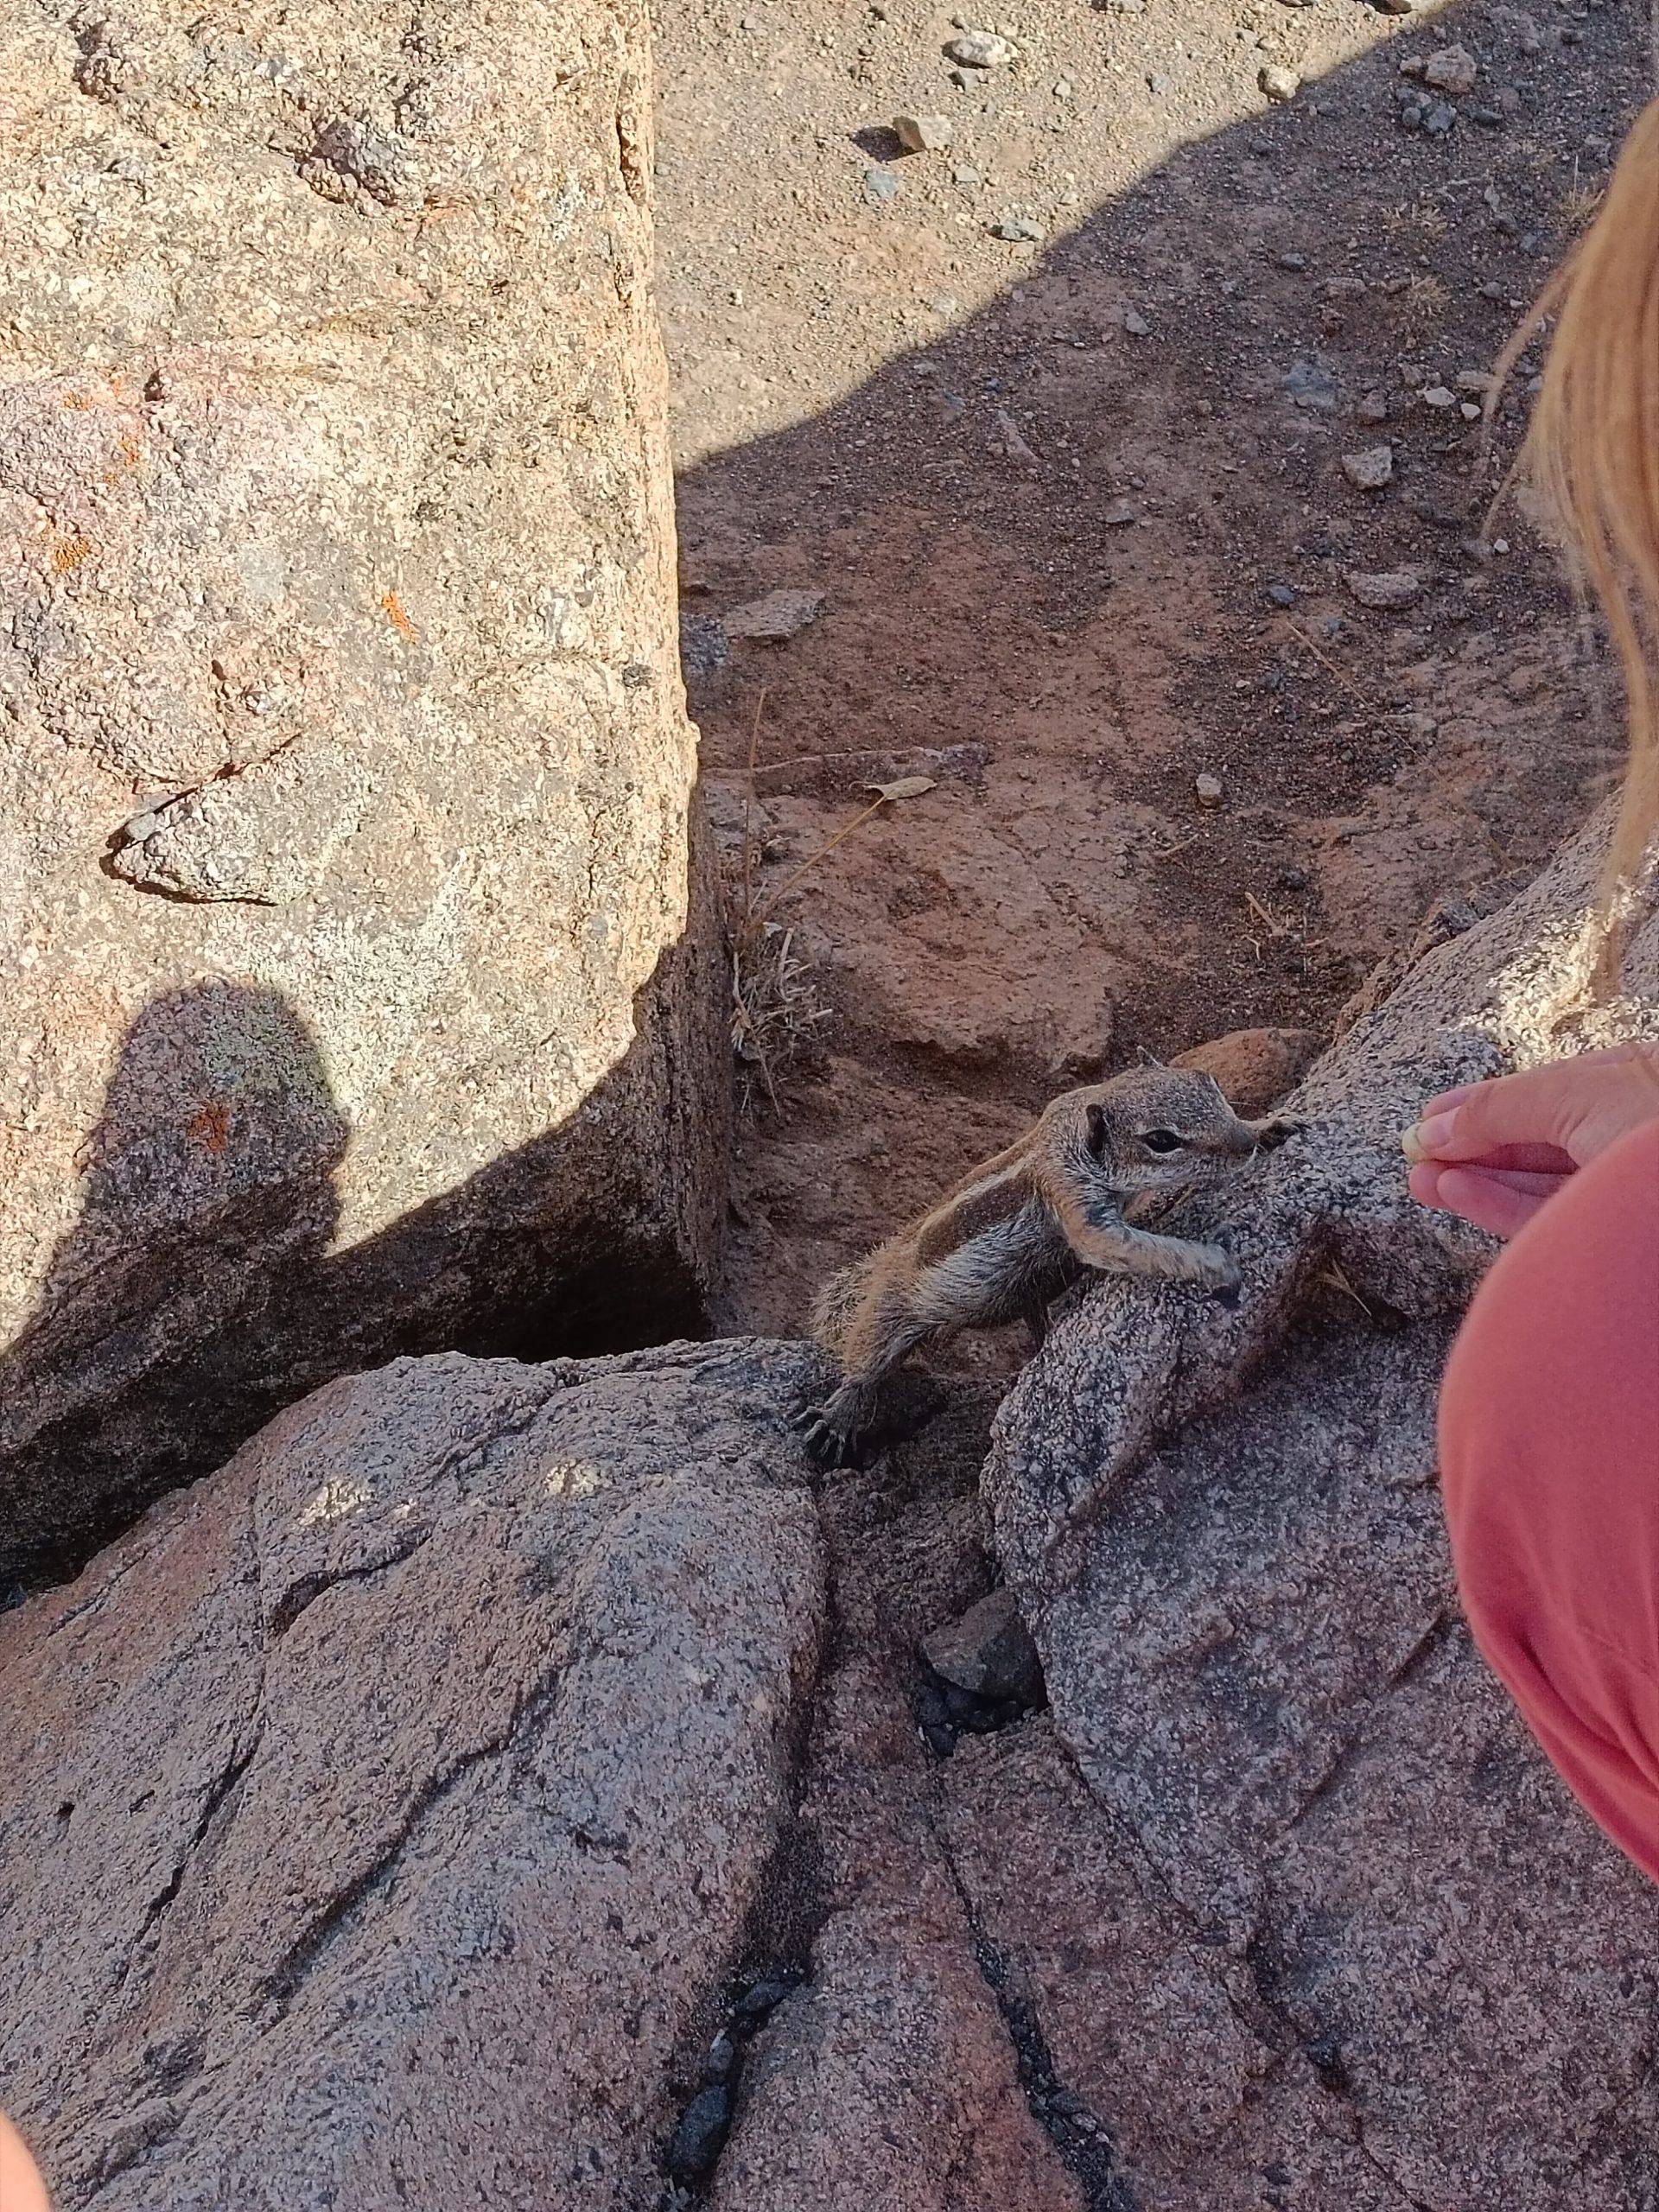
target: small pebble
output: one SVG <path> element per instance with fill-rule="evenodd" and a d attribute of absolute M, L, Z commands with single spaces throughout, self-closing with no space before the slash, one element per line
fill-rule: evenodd
<path fill-rule="evenodd" d="M 1276 103 L 1285 103 L 1294 99 L 1301 87 L 1303 80 L 1299 73 L 1287 67 L 1270 64 L 1262 67 L 1257 79 L 1259 88 L 1268 99 Z"/>
<path fill-rule="evenodd" d="M 1298 594 L 1294 587 L 1285 582 L 1274 581 L 1267 586 L 1267 595 L 1271 603 L 1281 608 L 1292 608 L 1297 604 Z"/>
<path fill-rule="evenodd" d="M 676 2131 L 668 2152 L 667 2168 L 671 2179 L 684 2183 L 695 2183 L 706 2178 L 715 2167 L 730 2125 L 731 2102 L 729 2091 L 724 2085 L 713 2085 L 700 2091 L 688 2107 Z"/>
<path fill-rule="evenodd" d="M 1459 413 L 1465 421 L 1473 422 L 1479 419 L 1483 411 L 1479 404 L 1465 399 L 1459 405 Z"/>
<path fill-rule="evenodd" d="M 736 2047 L 730 2035 L 723 2031 L 715 2037 L 704 2056 L 701 2071 L 704 2085 L 715 2085 L 728 2080 L 736 2064 Z"/>
<path fill-rule="evenodd" d="M 1138 511 L 1129 499 L 1120 497 L 1110 503 L 1104 511 L 1102 518 L 1103 524 L 1111 527 L 1132 526 L 1138 519 Z"/>
<path fill-rule="evenodd" d="M 1294 250 L 1279 253 L 1275 257 L 1277 265 L 1281 269 L 1295 273 L 1305 271 L 1307 267 L 1307 256 L 1304 253 Z"/>
<path fill-rule="evenodd" d="M 989 227 L 991 235 L 1007 243 L 1036 245 L 1040 242 L 1044 235 L 1042 227 L 1031 218 L 1024 216 L 1009 216 L 1001 219 Z"/>
<path fill-rule="evenodd" d="M 1014 59 L 1015 49 L 1008 41 L 995 34 L 969 29 L 949 41 L 944 49 L 949 59 L 965 67 L 983 70 L 1007 64 Z"/>
<path fill-rule="evenodd" d="M 728 613 L 723 619 L 728 636 L 767 644 L 786 641 L 821 615 L 827 594 L 822 590 L 784 588 Z"/>
<path fill-rule="evenodd" d="M 1457 111 L 1446 102 L 1440 101 L 1429 106 L 1422 116 L 1422 126 L 1427 135 L 1433 137 L 1444 137 L 1452 130 L 1457 121 Z"/>
<path fill-rule="evenodd" d="M 1391 446 L 1382 444 L 1343 455 L 1341 466 L 1350 481 L 1361 489 L 1377 489 L 1385 486 L 1393 479 L 1394 458 Z"/>
<path fill-rule="evenodd" d="M 953 125 L 948 118 L 934 114 L 918 115 L 899 114 L 892 118 L 892 127 L 905 150 L 912 153 L 944 151 L 950 145 L 953 136 Z"/>
<path fill-rule="evenodd" d="M 893 200 L 900 189 L 900 180 L 888 170 L 872 168 L 866 171 L 864 176 L 864 188 L 867 195 L 872 201 L 879 204 Z"/>
<path fill-rule="evenodd" d="M 1461 44 L 1452 44 L 1440 49 L 1426 60 L 1422 74 L 1425 81 L 1435 89 L 1453 97 L 1460 97 L 1472 89 L 1478 73 L 1475 57 Z"/>
<path fill-rule="evenodd" d="M 1378 611 L 1398 611 L 1411 605 L 1421 596 L 1425 585 L 1421 571 L 1413 569 L 1376 573 L 1349 572 L 1345 579 L 1349 589 L 1359 604 Z"/>
<path fill-rule="evenodd" d="M 1132 336 L 1141 337 L 1149 334 L 1150 326 L 1147 320 L 1134 308 L 1127 308 L 1124 312 L 1122 319 L 1122 327 L 1127 334 Z"/>
<path fill-rule="evenodd" d="M 1422 389 L 1421 398 L 1426 405 L 1437 410 L 1448 409 L 1455 404 L 1455 394 L 1442 384 L 1436 384 Z"/>
<path fill-rule="evenodd" d="M 1222 804 L 1224 796 L 1224 788 L 1222 780 L 1211 772 L 1200 772 L 1194 778 L 1194 798 L 1200 808 L 1208 810 L 1217 809 Z"/>
<path fill-rule="evenodd" d="M 770 2014 L 793 1990 L 796 1982 L 787 1978 L 774 1976 L 753 1985 L 738 2002 L 734 2011 L 740 2018 L 751 2021 L 760 2019 Z"/>
<path fill-rule="evenodd" d="M 1323 362 L 1309 357 L 1294 361 L 1284 378 L 1284 389 L 1295 404 L 1319 412 L 1332 412 L 1338 405 L 1338 391 L 1336 376 Z"/>
<path fill-rule="evenodd" d="M 1357 404 L 1356 413 L 1360 419 L 1370 423 L 1380 423 L 1388 420 L 1389 404 L 1387 393 L 1380 389 L 1366 392 Z"/>

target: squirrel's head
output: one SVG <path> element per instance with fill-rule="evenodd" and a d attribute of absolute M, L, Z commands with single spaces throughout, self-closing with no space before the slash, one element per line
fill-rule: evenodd
<path fill-rule="evenodd" d="M 1206 1183 L 1240 1167 L 1254 1155 L 1257 1146 L 1251 1128 L 1236 1116 L 1214 1079 L 1208 1075 L 1152 1063 L 1127 1071 L 1088 1095 L 1084 1113 L 1084 1142 L 1115 1188 L 1128 1193 L 1171 1192 Z"/>

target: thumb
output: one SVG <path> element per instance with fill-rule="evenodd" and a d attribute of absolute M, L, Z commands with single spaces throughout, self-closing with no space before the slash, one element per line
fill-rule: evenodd
<path fill-rule="evenodd" d="M 1406 1149 L 1412 1157 L 1439 1161 L 1502 1160 L 1506 1166 L 1548 1167 L 1563 1154 L 1575 1158 L 1574 1138 L 1579 1135 L 1588 1104 L 1582 1077 L 1569 1061 L 1552 1063 L 1477 1085 L 1454 1104 L 1427 1115 L 1409 1135 Z"/>

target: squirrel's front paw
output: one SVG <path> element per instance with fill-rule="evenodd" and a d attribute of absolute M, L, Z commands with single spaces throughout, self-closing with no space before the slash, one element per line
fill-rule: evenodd
<path fill-rule="evenodd" d="M 1290 1116 L 1276 1116 L 1258 1126 L 1256 1133 L 1256 1145 L 1258 1151 L 1274 1151 L 1291 1139 L 1305 1133 L 1309 1125 L 1303 1120 Z"/>
<path fill-rule="evenodd" d="M 844 1419 L 833 1400 L 825 1405 L 804 1405 L 794 1416 L 791 1424 L 802 1437 L 808 1456 L 821 1468 L 832 1469 L 857 1465 L 861 1440 L 856 1427 Z"/>
<path fill-rule="evenodd" d="M 1237 1263 L 1230 1254 L 1218 1246 L 1205 1247 L 1205 1270 L 1203 1281 L 1222 1303 L 1229 1306 L 1236 1306 L 1243 1286 L 1243 1275 Z"/>

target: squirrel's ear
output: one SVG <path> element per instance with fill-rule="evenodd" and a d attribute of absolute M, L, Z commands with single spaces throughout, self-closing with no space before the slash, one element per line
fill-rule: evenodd
<path fill-rule="evenodd" d="M 1137 1065 L 1155 1068 L 1162 1068 L 1165 1065 L 1146 1046 L 1142 1046 L 1137 1048 Z"/>
<path fill-rule="evenodd" d="M 1089 1151 L 1096 1158 L 1103 1156 L 1107 1142 L 1107 1117 L 1105 1110 L 1099 1103 L 1091 1102 L 1086 1110 L 1086 1142 Z"/>

